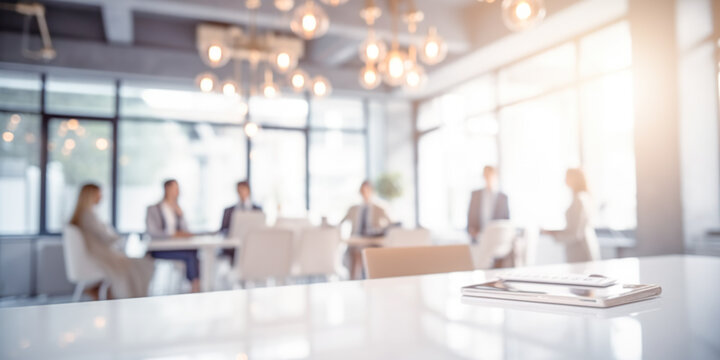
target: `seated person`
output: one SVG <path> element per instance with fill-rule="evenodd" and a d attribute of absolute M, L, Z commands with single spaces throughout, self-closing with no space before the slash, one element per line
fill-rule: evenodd
<path fill-rule="evenodd" d="M 76 206 L 70 223 L 78 228 L 82 233 L 86 248 L 90 256 L 94 258 L 109 279 L 111 284 L 110 291 L 113 298 L 126 298 L 147 296 L 148 288 L 154 269 L 152 261 L 146 258 L 136 259 L 127 257 L 119 248 L 118 244 L 122 240 L 112 227 L 105 224 L 95 214 L 94 208 L 100 201 L 102 197 L 100 186 L 93 184 L 86 184 L 80 190 Z"/>
<path fill-rule="evenodd" d="M 164 182 L 164 196 L 160 203 L 147 207 L 146 221 L 147 233 L 155 239 L 170 238 L 186 238 L 192 236 L 189 231 L 181 209 L 178 204 L 179 192 L 179 186 L 176 180 L 172 179 Z M 158 259 L 179 260 L 184 262 L 186 267 L 186 277 L 191 282 L 192 288 L 192 292 L 200 292 L 199 267 L 199 263 L 196 250 L 176 250 L 164 251 L 152 251 L 151 256 Z"/>
<path fill-rule="evenodd" d="M 386 228 L 391 225 L 390 219 L 384 209 L 373 202 L 374 194 L 374 190 L 370 182 L 366 180 L 361 184 L 360 191 L 363 200 L 362 204 L 355 205 L 350 208 L 341 222 L 350 221 L 352 225 L 352 235 L 363 237 L 383 235 Z"/>
<path fill-rule="evenodd" d="M 234 212 L 238 211 L 242 212 L 247 211 L 258 211 L 262 212 L 262 208 L 254 203 L 252 203 L 250 186 L 248 181 L 239 181 L 236 188 L 238 195 L 238 203 L 225 209 L 224 210 L 221 226 L 219 232 L 227 237 Z M 223 249 L 222 254 L 227 256 L 230 258 L 231 264 L 234 264 L 235 251 L 234 247 L 229 249 Z"/>

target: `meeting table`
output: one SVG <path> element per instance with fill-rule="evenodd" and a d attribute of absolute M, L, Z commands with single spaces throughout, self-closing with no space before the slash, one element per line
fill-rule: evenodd
<path fill-rule="evenodd" d="M 345 281 L 130 299 L 0 309 L 0 359 L 394 359 L 720 359 L 720 292 L 717 285 L 720 274 L 720 258 L 684 255 L 668 256 L 618 259 L 583 263 L 541 266 L 530 270 L 546 273 L 600 273 L 627 283 L 660 284 L 664 290 L 658 298 L 605 309 L 470 298 L 461 297 L 461 287 L 482 282 L 495 276 L 496 271 L 474 271 L 356 281 Z"/>

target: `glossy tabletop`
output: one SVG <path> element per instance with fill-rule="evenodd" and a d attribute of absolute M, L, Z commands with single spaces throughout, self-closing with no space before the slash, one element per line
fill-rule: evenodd
<path fill-rule="evenodd" d="M 342 282 L 99 302 L 0 309 L 0 358 L 5 359 L 414 359 L 704 359 L 720 359 L 720 258 L 680 256 L 632 258 L 579 264 L 542 267 L 543 272 L 601 273 L 631 283 L 657 283 L 663 287 L 663 295 L 656 299 L 608 309 L 591 309 L 564 306 L 495 301 L 468 301 L 460 296 L 460 287 L 482 281 L 493 274 L 481 271 L 374 280 Z"/>

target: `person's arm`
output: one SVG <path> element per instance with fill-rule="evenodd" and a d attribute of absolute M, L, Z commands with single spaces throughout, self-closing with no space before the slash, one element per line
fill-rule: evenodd
<path fill-rule="evenodd" d="M 156 238 L 163 238 L 167 236 L 162 228 L 162 222 L 161 215 L 158 207 L 156 212 L 156 206 L 151 206 L 147 208 L 146 215 L 146 231 L 151 237 Z"/>
<path fill-rule="evenodd" d="M 120 236 L 115 231 L 112 227 L 105 224 L 100 221 L 95 214 L 90 211 L 86 211 L 82 216 L 82 226 L 84 230 L 92 234 L 94 238 L 98 239 L 101 242 L 108 246 L 112 246 L 120 240 Z"/>
<path fill-rule="evenodd" d="M 587 214 L 586 213 L 587 210 L 582 200 L 578 198 L 573 201 L 566 215 L 566 228 L 562 230 L 549 232 L 555 237 L 556 241 L 567 244 L 577 242 L 584 239 L 584 234 Z"/>

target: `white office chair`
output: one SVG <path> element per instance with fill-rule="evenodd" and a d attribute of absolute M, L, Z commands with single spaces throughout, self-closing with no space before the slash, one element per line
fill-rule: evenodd
<path fill-rule="evenodd" d="M 107 292 L 110 284 L 103 270 L 89 254 L 81 231 L 75 225 L 67 224 L 63 232 L 63 251 L 65 263 L 66 275 L 69 281 L 76 284 L 73 294 L 73 301 L 79 301 L 85 288 L 89 285 L 101 282 L 100 295 L 100 299 L 104 300 L 107 299 Z"/>
<path fill-rule="evenodd" d="M 340 241 L 340 232 L 338 228 L 306 228 L 301 233 L 297 251 L 296 260 L 297 270 L 295 274 L 299 276 L 331 276 L 336 274 L 338 258 L 338 248 Z"/>
<path fill-rule="evenodd" d="M 386 241 L 387 247 L 407 247 L 428 246 L 432 245 L 431 237 L 429 231 L 425 229 L 414 229 L 392 228 L 386 233 Z"/>
<path fill-rule="evenodd" d="M 292 218 L 280 217 L 276 219 L 275 227 L 277 228 L 293 230 L 300 230 L 313 226 L 307 218 Z"/>
<path fill-rule="evenodd" d="M 293 232 L 289 230 L 272 228 L 267 228 L 263 229 L 256 229 L 249 232 L 245 238 L 240 261 L 236 261 L 236 271 L 241 281 L 253 281 L 273 279 L 278 280 L 283 280 L 289 277 L 291 273 L 293 255 Z"/>
<path fill-rule="evenodd" d="M 480 235 L 479 240 L 479 245 L 472 246 L 473 256 L 476 269 L 487 269 L 492 268 L 496 259 L 504 259 L 512 255 L 517 235 L 517 230 L 511 221 L 502 220 L 492 222 L 488 224 Z"/>
<path fill-rule="evenodd" d="M 264 213 L 260 211 L 234 211 L 231 219 L 230 226 L 228 230 L 228 238 L 244 240 L 244 239 L 249 232 L 256 229 L 264 228 L 266 225 L 266 217 Z"/>

